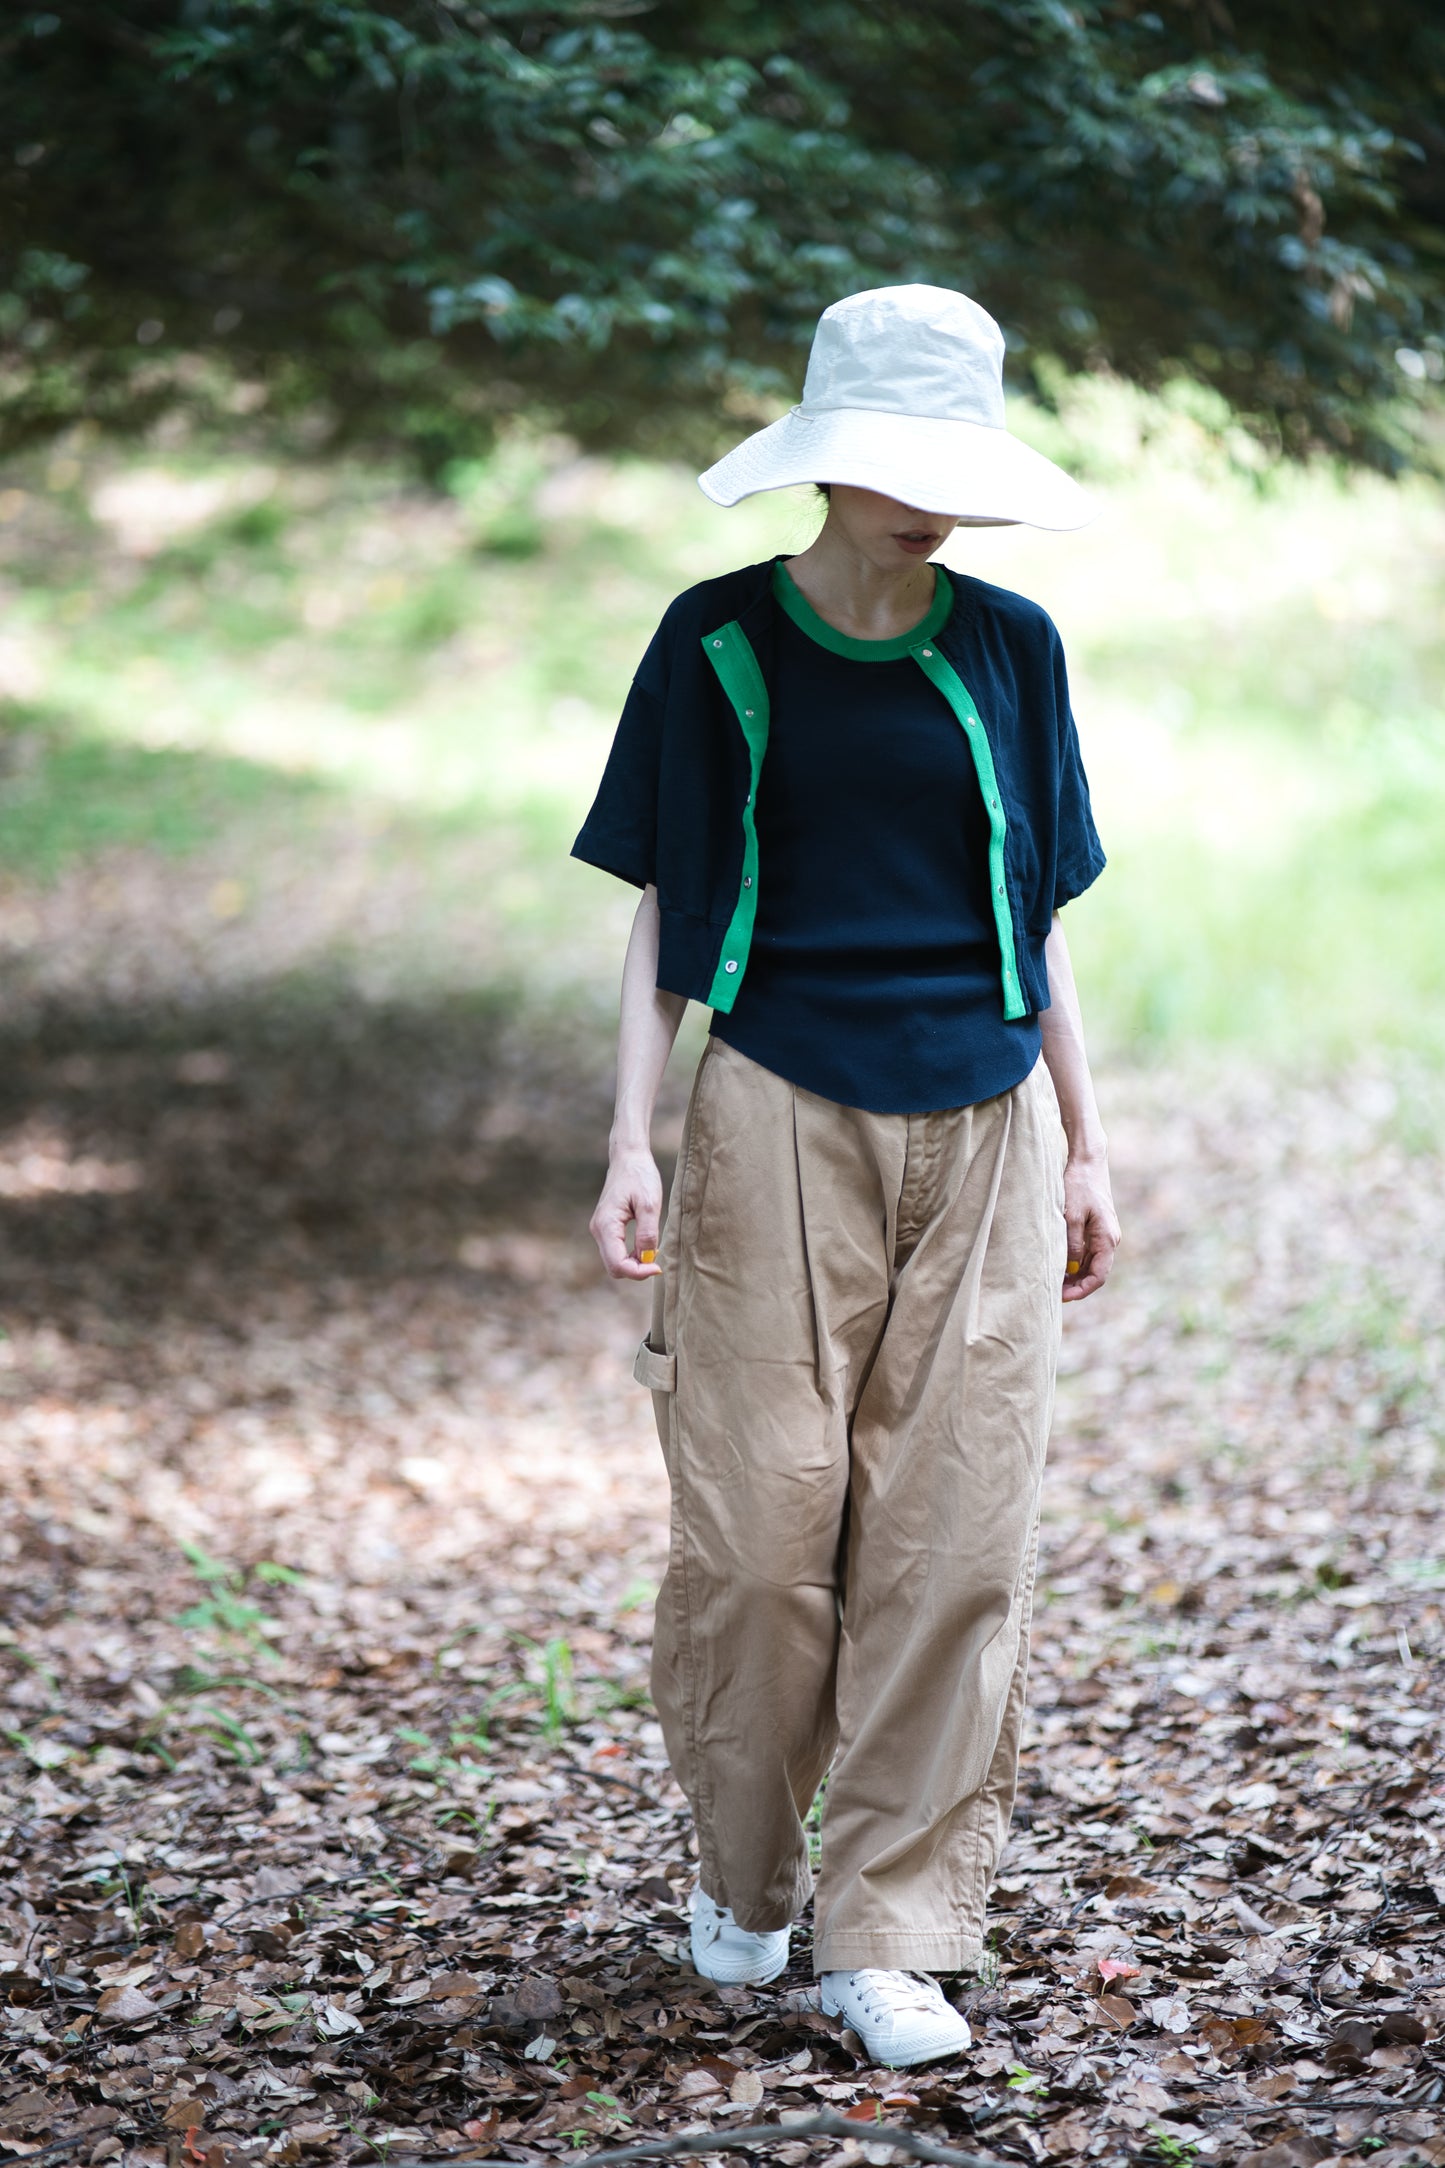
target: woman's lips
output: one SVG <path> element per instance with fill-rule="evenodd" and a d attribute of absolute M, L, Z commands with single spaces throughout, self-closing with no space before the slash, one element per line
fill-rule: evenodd
<path fill-rule="evenodd" d="M 939 544 L 941 537 L 935 534 L 896 533 L 891 537 L 897 544 L 910 554 L 919 555 L 929 555 Z"/>

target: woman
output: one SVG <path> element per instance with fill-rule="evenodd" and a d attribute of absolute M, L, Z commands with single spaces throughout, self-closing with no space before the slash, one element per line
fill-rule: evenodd
<path fill-rule="evenodd" d="M 913 285 L 850 296 L 821 317 L 801 405 L 700 477 L 715 502 L 813 480 L 829 499 L 821 534 L 805 552 L 704 582 L 674 600 L 640 666 L 576 854 L 642 888 L 623 975 L 616 1116 L 593 1234 L 613 1278 L 654 1280 L 653 1318 L 635 1373 L 651 1389 L 672 1489 L 672 1555 L 657 1607 L 652 1683 L 673 1768 L 695 1814 L 699 1856 L 690 1941 L 695 1969 L 718 1982 L 766 1984 L 787 1965 L 790 1927 L 812 1893 L 821 2007 L 850 2023 L 875 2061 L 903 2065 L 962 2051 L 970 2032 L 936 1981 L 979 1958 L 986 1893 L 1008 1829 L 1016 1776 L 1039 1509 L 1061 1310 L 1104 1284 L 1119 1236 L 1060 908 L 1102 869 L 1054 626 L 1032 602 L 930 562 L 958 524 L 1080 525 L 1089 508 L 1077 485 L 1003 429 L 1002 334 L 976 303 L 944 289 Z M 688 998 L 711 1005 L 711 1033 L 693 1085 L 659 1253 L 662 1186 L 649 1144 L 654 1098 Z M 826 1778 L 821 1867 L 814 1890 L 804 1822 Z"/>

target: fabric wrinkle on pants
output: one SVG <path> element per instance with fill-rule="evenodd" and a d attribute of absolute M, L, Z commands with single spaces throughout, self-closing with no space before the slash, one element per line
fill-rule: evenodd
<path fill-rule="evenodd" d="M 985 1899 L 1009 1826 L 1016 1783 L 1044 1460 L 1053 1399 L 1065 1257 L 1061 1127 L 1043 1063 L 1012 1090 L 973 1106 L 902 1116 L 847 1108 L 791 1085 L 714 1036 L 694 1078 L 660 1246 L 651 1330 L 636 1367 L 652 1394 L 672 1491 L 671 1555 L 656 1610 L 652 1684 L 672 1766 L 695 1814 L 702 1887 L 751 1931 L 777 1929 L 798 1915 L 813 1888 L 804 1821 L 820 1784 L 828 1777 L 815 1901 L 815 1970 L 882 1966 L 955 1971 L 982 1951 Z"/>

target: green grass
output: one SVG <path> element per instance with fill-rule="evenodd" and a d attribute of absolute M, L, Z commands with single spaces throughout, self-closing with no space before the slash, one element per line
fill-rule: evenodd
<path fill-rule="evenodd" d="M 0 724 L 0 860 L 9 874 L 49 883 L 71 865 L 116 849 L 137 848 L 183 857 L 231 833 L 242 819 L 259 815 L 276 816 L 311 793 L 308 783 L 282 778 L 260 763 L 181 750 L 149 750 L 116 737 L 73 730 L 53 715 L 10 712 Z"/>
<path fill-rule="evenodd" d="M 1229 849 L 1195 833 L 1128 831 L 1113 851 L 1110 873 L 1079 914 L 1080 973 L 1091 1004 L 1114 1043 L 1164 1051 L 1183 1040 L 1243 1044 L 1279 1056 L 1305 1052 L 1335 1059 L 1381 1049 L 1414 1047 L 1438 1058 L 1445 1049 L 1445 959 L 1438 930 L 1445 925 L 1445 746 L 1422 724 L 1414 731 L 1382 729 L 1378 743 L 1330 760 L 1340 803 L 1254 840 L 1249 848 Z M 1228 757 L 1230 735 L 1222 728 L 1197 734 L 1209 757 Z M 1259 740 L 1239 754 L 1264 766 Z"/>
<path fill-rule="evenodd" d="M 541 439 L 456 471 L 450 495 L 431 496 L 374 468 L 280 469 L 220 453 L 63 452 L 0 478 L 0 572 L 10 599 L 0 657 L 0 850 L 12 881 L 43 883 L 120 853 L 188 854 L 243 844 L 254 869 L 331 820 L 366 832 L 378 875 L 410 881 L 411 971 L 436 985 L 541 975 L 606 1010 L 634 897 L 565 855 L 595 786 L 631 671 L 668 598 L 691 580 L 808 540 L 818 512 L 800 491 L 719 513 L 678 469 L 585 459 Z M 1108 872 L 1067 914 L 1092 1037 L 1100 1050 L 1154 1058 L 1201 1046 L 1328 1062 L 1368 1048 L 1445 1055 L 1445 716 L 1445 499 L 1437 485 L 1265 468 L 1220 414 L 1178 393 L 1153 401 L 1112 384 L 1072 388 L 1058 417 L 1019 411 L 1020 430 L 1077 466 L 1102 497 L 1098 522 L 1073 537 L 982 530 L 961 545 L 965 568 L 1038 597 L 1062 629 Z"/>

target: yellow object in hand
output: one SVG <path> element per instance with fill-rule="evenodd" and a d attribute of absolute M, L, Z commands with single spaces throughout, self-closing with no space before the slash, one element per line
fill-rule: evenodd
<path fill-rule="evenodd" d="M 650 1248 L 644 1248 L 637 1253 L 640 1261 L 646 1263 L 651 1263 L 655 1261 L 656 1253 L 654 1249 Z"/>
<path fill-rule="evenodd" d="M 1081 1260 L 1071 1260 L 1067 1262 L 1066 1270 L 1068 1275 L 1073 1276 L 1078 1274 L 1081 1269 Z"/>

